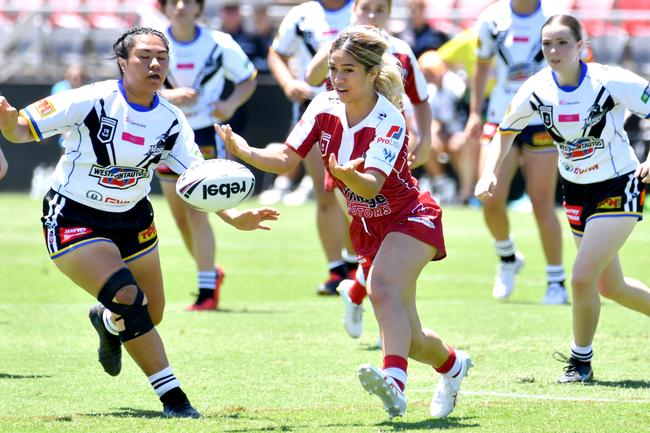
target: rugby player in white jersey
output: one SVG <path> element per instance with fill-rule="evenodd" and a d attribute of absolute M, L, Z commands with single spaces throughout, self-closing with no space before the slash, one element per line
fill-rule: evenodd
<path fill-rule="evenodd" d="M 516 137 L 515 145 L 499 168 L 499 185 L 492 196 L 483 203 L 483 212 L 486 225 L 494 240 L 495 249 L 499 259 L 492 292 L 494 299 L 507 299 L 515 289 L 515 276 L 524 265 L 524 257 L 516 249 L 506 208 L 511 182 L 521 161 L 525 179 L 526 189 L 531 201 L 547 265 L 547 289 L 542 303 L 551 304 L 567 304 L 567 296 L 564 286 L 565 274 L 562 262 L 562 248 L 561 227 L 555 211 L 555 197 L 557 181 L 557 152 L 550 137 L 539 120 L 533 120 L 529 126 Z M 554 0 L 501 0 L 485 9 L 478 17 L 478 43 L 476 67 L 470 86 L 470 112 L 465 129 L 467 135 L 477 140 L 482 139 L 481 159 L 485 158 L 491 140 L 511 98 L 523 82 L 545 65 L 538 36 L 542 25 L 553 13 L 559 13 Z M 491 60 L 496 57 L 497 82 L 490 96 L 484 126 L 482 117 L 484 92 L 491 68 Z"/>
<path fill-rule="evenodd" d="M 226 158 L 225 151 L 212 125 L 230 119 L 238 108 L 250 98 L 256 87 L 256 69 L 236 42 L 226 33 L 212 30 L 196 22 L 204 7 L 205 0 L 159 0 L 160 7 L 170 21 L 170 26 L 164 31 L 170 42 L 170 57 L 169 72 L 161 95 L 168 99 L 182 110 L 194 132 L 196 141 L 205 159 Z M 188 207 L 176 196 L 175 185 L 178 175 L 163 164 L 157 169 L 162 189 L 185 245 L 196 263 L 197 273 L 198 296 L 193 304 L 186 308 L 190 311 L 216 310 L 219 304 L 220 290 L 225 276 L 223 268 L 215 265 L 216 254 L 215 237 L 206 213 Z M 234 83 L 234 88 L 227 98 L 223 97 L 226 79 Z"/>
<path fill-rule="evenodd" d="M 350 24 L 353 0 L 322 0 L 318 1 L 308 1 L 293 7 L 284 18 L 273 41 L 268 57 L 269 68 L 287 97 L 293 104 L 292 126 L 296 123 L 306 107 L 316 94 L 325 91 L 325 86 L 312 87 L 305 80 L 305 73 L 308 64 L 322 44 L 332 41 L 341 31 Z M 346 243 L 345 235 L 347 223 L 333 192 L 325 190 L 324 169 L 315 150 L 304 162 L 307 175 L 313 179 L 314 196 L 317 203 L 316 210 L 316 221 L 320 242 L 328 263 L 329 275 L 328 279 L 317 287 L 317 293 L 323 295 L 337 295 L 337 287 L 342 280 L 353 274 L 357 267 L 355 255 L 345 251 Z M 295 77 L 289 66 L 291 58 L 296 60 L 297 72 Z"/>
<path fill-rule="evenodd" d="M 55 266 L 75 283 L 101 302 L 90 309 L 89 317 L 100 338 L 99 360 L 106 372 L 113 376 L 120 374 L 122 345 L 144 373 L 163 404 L 163 416 L 199 418 L 182 389 L 169 364 L 162 341 L 155 327 L 162 319 L 164 307 L 163 283 L 158 248 L 158 236 L 153 220 L 153 209 L 147 197 L 155 168 L 163 161 L 178 174 L 194 163 L 203 160 L 194 139 L 193 131 L 181 111 L 157 93 L 166 78 L 169 59 L 168 41 L 162 32 L 149 28 L 134 27 L 123 34 L 113 46 L 121 80 L 109 80 L 58 93 L 29 105 L 19 112 L 0 96 L 0 132 L 9 142 L 20 143 L 39 141 L 57 134 L 68 133 L 63 144 L 64 150 L 53 175 L 50 191 L 44 197 L 42 223 L 47 250 Z M 274 209 L 262 208 L 242 212 L 232 209 L 218 213 L 223 220 L 241 230 L 268 229 L 262 222 L 278 218 Z"/>
<path fill-rule="evenodd" d="M 357 370 L 363 387 L 380 398 L 390 417 L 401 416 L 406 410 L 405 390 L 409 357 L 434 367 L 442 376 L 431 402 L 430 411 L 433 416 L 445 417 L 453 410 L 460 385 L 472 364 L 468 354 L 445 345 L 441 338 L 431 330 L 422 327 L 416 307 L 416 284 L 421 271 L 430 261 L 443 259 L 446 255 L 442 226 L 442 210 L 428 192 L 420 192 L 410 172 L 408 162 L 408 135 L 401 106 L 404 90 L 400 66 L 396 58 L 390 54 L 385 38 L 375 29 L 359 26 L 345 29 L 333 43 L 329 59 L 330 77 L 334 90 L 319 94 L 311 103 L 281 148 L 260 149 L 252 147 L 226 125 L 219 129 L 228 149 L 237 157 L 263 170 L 278 173 L 294 167 L 314 149 L 346 200 L 348 213 L 352 218 L 350 233 L 367 285 L 368 293 L 378 322 L 383 344 L 383 369 L 378 369 L 366 363 Z"/>
<path fill-rule="evenodd" d="M 531 121 L 541 119 L 559 151 L 559 170 L 564 193 L 564 207 L 578 250 L 573 264 L 571 281 L 573 305 L 573 339 L 570 357 L 558 354 L 560 359 L 567 362 L 564 374 L 559 378 L 560 383 L 586 382 L 592 379 L 592 345 L 600 314 L 600 295 L 630 309 L 650 316 L 650 290 L 643 282 L 623 276 L 618 253 L 642 216 L 646 185 L 650 180 L 650 160 L 639 162 L 623 128 L 626 109 L 639 117 L 650 118 L 650 82 L 624 68 L 581 62 L 580 54 L 585 44 L 580 23 L 571 15 L 558 15 L 552 17 L 542 26 L 541 39 L 544 55 L 550 67 L 545 68 L 526 81 L 514 96 L 493 140 L 483 171 L 475 192 L 481 200 L 488 199 L 498 187 L 498 166 L 506 156 L 516 135 Z"/>

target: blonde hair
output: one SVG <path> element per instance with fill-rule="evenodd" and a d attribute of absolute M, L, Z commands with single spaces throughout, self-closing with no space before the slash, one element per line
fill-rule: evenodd
<path fill-rule="evenodd" d="M 375 90 L 384 96 L 401 111 L 404 88 L 402 74 L 402 67 L 398 59 L 388 52 L 388 45 L 378 30 L 370 26 L 354 26 L 342 31 L 332 45 L 330 52 L 339 51 L 347 53 L 365 67 L 366 71 L 377 70 L 377 76 L 375 80 Z"/>

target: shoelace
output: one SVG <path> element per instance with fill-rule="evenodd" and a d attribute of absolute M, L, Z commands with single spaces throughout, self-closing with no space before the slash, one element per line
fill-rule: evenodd
<path fill-rule="evenodd" d="M 561 362 L 567 364 L 564 368 L 564 371 L 568 373 L 569 372 L 577 371 L 577 367 L 574 363 L 572 358 L 568 357 L 562 353 L 558 352 L 554 352 L 553 357 L 556 361 Z"/>

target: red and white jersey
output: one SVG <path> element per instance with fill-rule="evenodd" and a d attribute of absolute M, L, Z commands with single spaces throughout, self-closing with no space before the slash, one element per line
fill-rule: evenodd
<path fill-rule="evenodd" d="M 419 205 L 417 184 L 410 171 L 407 162 L 407 137 L 405 120 L 400 111 L 383 96 L 379 95 L 376 105 L 366 118 L 353 127 L 349 127 L 346 118 L 345 107 L 334 90 L 317 95 L 287 139 L 286 144 L 304 158 L 314 145 L 318 146 L 326 168 L 329 172 L 328 162 L 330 154 L 334 154 L 341 165 L 360 156 L 366 161 L 358 167 L 359 171 L 375 170 L 387 177 L 382 190 L 374 197 L 368 200 L 356 194 L 338 179 L 334 178 L 335 184 L 342 192 L 347 201 L 348 213 L 355 219 L 385 218 L 389 221 L 409 213 Z"/>
<path fill-rule="evenodd" d="M 154 170 L 162 160 L 176 173 L 181 173 L 194 162 L 203 159 L 194 140 L 194 133 L 181 111 L 164 98 L 155 97 L 151 108 L 127 103 L 121 80 L 107 80 L 53 95 L 32 104 L 20 111 L 20 115 L 26 119 L 36 141 L 69 131 L 63 143 L 64 152 L 57 165 L 51 183 L 52 189 L 77 202 L 96 209 L 112 212 L 122 212 L 130 209 L 148 194 Z"/>
<path fill-rule="evenodd" d="M 638 160 L 623 127 L 626 108 L 640 117 L 650 118 L 650 86 L 647 80 L 625 69 L 593 63 L 581 63 L 582 70 L 578 85 L 574 87 L 560 86 L 553 71 L 547 67 L 526 81 L 518 91 L 499 127 L 500 131 L 518 133 L 534 118 L 540 118 L 559 150 L 558 168 L 561 176 L 572 183 L 583 184 L 598 182 L 623 175 L 637 169 Z"/>
<path fill-rule="evenodd" d="M 194 88 L 198 93 L 198 98 L 195 103 L 180 107 L 194 130 L 212 126 L 217 120 L 210 114 L 214 109 L 214 104 L 222 100 L 222 96 L 226 79 L 238 84 L 256 76 L 257 70 L 240 47 L 229 34 L 212 30 L 202 26 L 196 26 L 196 38 L 190 42 L 181 42 L 174 39 L 169 26 L 166 30 L 166 34 L 170 42 L 170 54 L 169 69 L 165 87 L 170 88 L 187 87 Z"/>
<path fill-rule="evenodd" d="M 297 78 L 304 80 L 307 66 L 323 43 L 333 41 L 343 29 L 350 25 L 354 0 L 347 0 L 341 8 L 334 10 L 325 9 L 320 1 L 307 1 L 292 8 L 282 21 L 272 44 L 272 49 L 282 56 L 297 58 Z M 325 86 L 313 87 L 314 94 L 325 91 Z"/>
<path fill-rule="evenodd" d="M 477 21 L 478 35 L 477 58 L 487 61 L 496 55 L 496 62 L 497 82 L 490 96 L 487 114 L 487 122 L 499 124 L 510 101 L 523 82 L 541 69 L 546 66 L 541 47 L 541 27 L 551 15 L 562 13 L 553 0 L 540 1 L 536 10 L 528 15 L 518 15 L 513 11 L 510 0 L 502 0 L 487 7 L 479 16 Z"/>
<path fill-rule="evenodd" d="M 382 31 L 386 39 L 388 46 L 388 52 L 395 56 L 400 62 L 402 66 L 402 70 L 405 92 L 410 102 L 415 105 L 424 102 L 429 98 L 426 80 L 418 64 L 417 59 L 410 46 L 405 42 Z"/>

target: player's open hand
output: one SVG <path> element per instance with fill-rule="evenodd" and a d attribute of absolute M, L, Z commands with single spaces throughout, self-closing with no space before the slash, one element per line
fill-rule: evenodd
<path fill-rule="evenodd" d="M 250 156 L 251 151 L 249 146 L 245 139 L 232 131 L 232 129 L 229 124 L 220 125 L 216 124 L 213 126 L 224 142 L 227 152 L 240 158 L 248 162 L 247 156 Z"/>
<path fill-rule="evenodd" d="M 639 178 L 643 183 L 650 183 L 650 161 L 646 160 L 639 165 L 635 171 L 635 177 Z"/>
<path fill-rule="evenodd" d="M 4 97 L 0 96 L 0 130 L 4 133 L 5 131 L 10 132 L 16 127 L 17 123 L 18 116 L 18 112 Z"/>
<path fill-rule="evenodd" d="M 337 161 L 336 156 L 332 153 L 329 158 L 328 163 L 331 174 L 345 183 L 347 182 L 345 181 L 356 175 L 357 169 L 364 161 L 364 159 L 360 157 L 349 161 L 345 164 L 339 165 Z"/>
<path fill-rule="evenodd" d="M 239 230 L 248 231 L 259 229 L 262 230 L 271 230 L 270 226 L 263 224 L 264 221 L 273 221 L 278 219 L 280 214 L 275 208 L 258 208 L 241 211 L 234 209 L 220 212 L 219 214 L 222 219 Z"/>
<path fill-rule="evenodd" d="M 485 174 L 481 176 L 476 185 L 475 190 L 475 196 L 482 201 L 484 201 L 492 197 L 494 189 L 497 183 L 496 177 L 493 173 L 491 174 Z"/>

